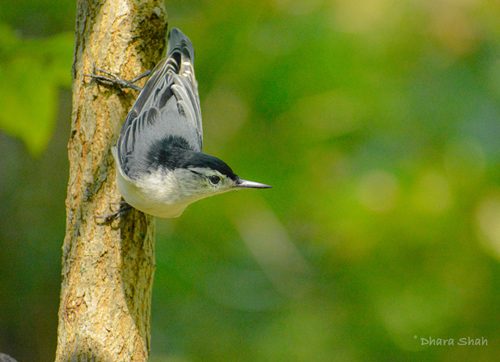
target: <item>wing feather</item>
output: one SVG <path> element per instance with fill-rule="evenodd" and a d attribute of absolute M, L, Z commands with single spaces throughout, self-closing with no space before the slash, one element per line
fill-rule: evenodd
<path fill-rule="evenodd" d="M 170 140 L 175 143 L 175 146 L 201 152 L 203 140 L 202 120 L 197 83 L 195 77 L 193 64 L 194 58 L 194 49 L 189 39 L 180 30 L 173 28 L 169 34 L 168 55 L 156 66 L 124 122 L 117 144 L 117 157 L 126 175 L 131 178 L 135 178 L 149 171 L 152 162 L 149 158 L 152 153 L 152 148 L 161 145 L 168 148 Z"/>

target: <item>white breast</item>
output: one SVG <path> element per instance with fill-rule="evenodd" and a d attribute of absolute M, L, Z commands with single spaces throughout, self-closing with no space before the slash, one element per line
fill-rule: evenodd
<path fill-rule="evenodd" d="M 115 159 L 117 174 L 118 188 L 120 193 L 127 203 L 133 207 L 145 213 L 155 216 L 165 218 L 178 218 L 191 202 L 180 201 L 175 188 L 175 180 L 169 179 L 174 177 L 173 173 L 167 173 L 147 174 L 142 180 L 132 180 L 120 170 L 115 148 L 113 148 L 113 153 Z"/>

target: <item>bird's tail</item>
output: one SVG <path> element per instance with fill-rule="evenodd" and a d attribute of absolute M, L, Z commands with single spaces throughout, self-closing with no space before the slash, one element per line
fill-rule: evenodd
<path fill-rule="evenodd" d="M 172 28 L 169 33 L 168 37 L 169 39 L 167 51 L 167 55 L 153 70 L 151 75 L 139 95 L 133 107 L 127 116 L 121 130 L 121 135 L 124 136 L 128 128 L 137 117 L 142 113 L 144 109 L 148 109 L 154 106 L 161 106 L 158 102 L 161 95 L 166 96 L 165 100 L 170 98 L 173 94 L 173 89 L 184 89 L 183 92 L 176 94 L 176 98 L 185 96 L 185 103 L 191 105 L 191 112 L 194 116 L 194 122 L 202 135 L 201 115 L 197 87 L 193 65 L 194 55 L 194 50 L 191 41 L 178 28 Z"/>
<path fill-rule="evenodd" d="M 168 38 L 167 57 L 171 55 L 175 50 L 180 50 L 183 56 L 188 57 L 192 64 L 194 61 L 194 49 L 192 44 L 189 38 L 183 34 L 180 30 L 176 28 L 172 28 L 168 34 Z"/>

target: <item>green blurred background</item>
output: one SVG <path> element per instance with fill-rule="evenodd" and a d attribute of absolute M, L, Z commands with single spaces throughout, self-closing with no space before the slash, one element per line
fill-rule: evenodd
<path fill-rule="evenodd" d="M 196 49 L 196 69 L 204 120 L 205 152 L 223 158 L 242 177 L 274 185 L 273 190 L 230 193 L 195 203 L 177 220 L 157 220 L 156 263 L 152 318 L 152 362 L 226 361 L 498 361 L 500 349 L 500 3 L 492 0 L 312 0 L 166 1 L 170 27 L 178 27 L 190 37 Z M 71 111 L 71 69 L 76 4 L 72 1 L 21 0 L 0 2 L 0 350 L 22 361 L 53 361 L 55 350 L 68 165 L 67 150 Z M 459 346 L 460 338 L 487 339 L 488 346 Z M 430 340 L 453 339 L 454 346 L 427 345 Z"/>

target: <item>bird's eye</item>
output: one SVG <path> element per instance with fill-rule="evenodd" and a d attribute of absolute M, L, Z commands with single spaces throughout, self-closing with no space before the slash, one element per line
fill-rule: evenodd
<path fill-rule="evenodd" d="M 211 176 L 209 179 L 212 184 L 214 184 L 214 185 L 219 183 L 221 179 L 220 178 L 219 176 Z"/>

